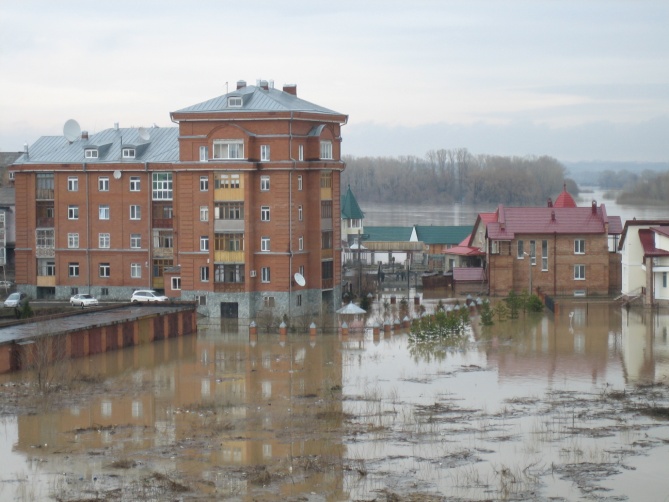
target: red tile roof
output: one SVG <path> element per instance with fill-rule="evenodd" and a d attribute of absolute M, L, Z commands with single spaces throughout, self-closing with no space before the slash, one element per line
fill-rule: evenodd
<path fill-rule="evenodd" d="M 562 192 L 558 196 L 555 201 L 552 207 L 561 208 L 573 208 L 577 207 L 577 206 L 572 196 L 567 192 L 566 188 L 566 184 L 565 184 Z"/>
<path fill-rule="evenodd" d="M 669 256 L 669 250 L 659 249 L 655 247 L 655 242 L 654 229 L 639 229 L 638 233 L 640 242 L 644 250 L 644 257 L 648 257 Z"/>

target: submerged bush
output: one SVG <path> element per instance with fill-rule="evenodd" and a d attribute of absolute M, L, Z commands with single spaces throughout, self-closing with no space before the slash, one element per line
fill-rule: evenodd
<path fill-rule="evenodd" d="M 410 338 L 414 341 L 436 341 L 434 340 L 457 342 L 461 341 L 467 337 L 467 329 L 470 325 L 469 313 L 467 309 L 457 309 L 447 312 L 439 310 L 432 316 L 421 317 L 414 322 L 411 328 Z"/>

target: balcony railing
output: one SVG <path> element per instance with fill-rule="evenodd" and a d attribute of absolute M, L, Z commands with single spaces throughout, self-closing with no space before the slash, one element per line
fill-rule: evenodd
<path fill-rule="evenodd" d="M 38 189 L 40 188 L 36 189 L 36 200 L 54 200 L 54 189 Z"/>
<path fill-rule="evenodd" d="M 334 281 L 334 279 L 322 279 L 321 289 L 333 289 Z"/>
<path fill-rule="evenodd" d="M 333 249 L 322 249 L 321 252 L 321 259 L 332 259 L 333 257 Z"/>
<path fill-rule="evenodd" d="M 245 288 L 245 283 L 214 283 L 214 291 L 217 292 L 240 293 L 244 292 Z"/>
<path fill-rule="evenodd" d="M 158 247 L 153 249 L 152 256 L 155 258 L 172 258 L 174 255 L 174 248 L 162 248 Z"/>
<path fill-rule="evenodd" d="M 53 228 L 55 219 L 52 217 L 38 217 L 36 220 L 36 225 L 37 227 L 48 228 Z"/>
<path fill-rule="evenodd" d="M 173 218 L 153 218 L 152 221 L 152 228 L 172 228 L 173 226 Z"/>
<path fill-rule="evenodd" d="M 214 258 L 215 263 L 245 263 L 244 251 L 215 251 Z"/>
<path fill-rule="evenodd" d="M 55 275 L 47 276 L 39 276 L 38 274 L 37 279 L 37 286 L 40 287 L 55 287 L 56 283 L 56 277 Z"/>

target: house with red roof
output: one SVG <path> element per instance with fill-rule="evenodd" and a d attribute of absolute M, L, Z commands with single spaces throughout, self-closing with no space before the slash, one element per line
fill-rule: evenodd
<path fill-rule="evenodd" d="M 586 296 L 615 294 L 620 289 L 620 256 L 617 252 L 618 239 L 622 231 L 622 224 L 619 216 L 609 216 L 604 204 L 598 205 L 594 200 L 590 207 L 578 207 L 565 188 L 553 204 L 550 198 L 546 207 L 506 207 L 500 204 L 494 213 L 480 213 L 466 247 L 480 250 L 483 255 L 483 273 L 488 282 L 488 294 L 505 296 L 511 291 L 540 291 L 551 295 Z"/>
<path fill-rule="evenodd" d="M 669 304 L 669 220 L 628 220 L 623 229 L 619 245 L 622 272 L 621 285 L 621 292 L 628 301 L 639 299 L 643 300 L 644 305 Z"/>

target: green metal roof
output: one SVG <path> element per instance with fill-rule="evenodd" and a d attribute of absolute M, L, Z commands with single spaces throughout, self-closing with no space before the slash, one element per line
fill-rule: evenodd
<path fill-rule="evenodd" d="M 446 244 L 457 245 L 465 238 L 471 234 L 473 230 L 473 226 L 425 226 L 415 225 L 418 240 L 430 245 L 441 244 Z M 365 227 L 365 232 L 367 232 L 367 227 Z"/>
<path fill-rule="evenodd" d="M 379 226 L 364 226 L 364 233 L 370 237 L 364 239 L 365 241 L 386 242 L 397 242 L 401 241 L 406 242 L 410 242 L 413 227 L 380 226 Z"/>
<path fill-rule="evenodd" d="M 357 219 L 361 220 L 364 218 L 364 214 L 359 206 L 357 201 L 351 190 L 349 185 L 346 193 L 341 199 L 341 219 Z"/>

